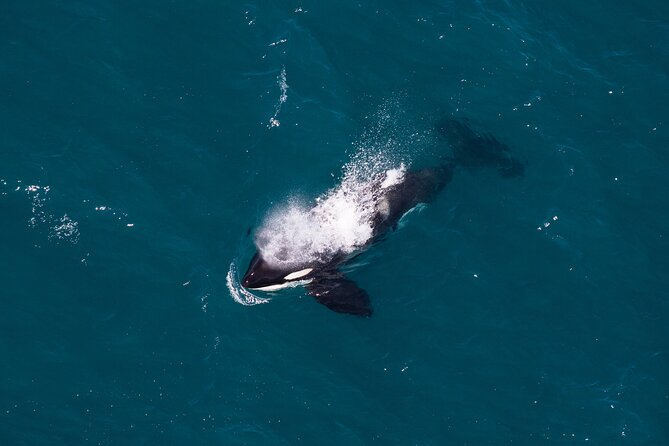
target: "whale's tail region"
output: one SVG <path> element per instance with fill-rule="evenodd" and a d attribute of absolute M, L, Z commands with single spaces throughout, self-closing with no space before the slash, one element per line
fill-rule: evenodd
<path fill-rule="evenodd" d="M 452 151 L 449 155 L 442 156 L 440 163 L 435 166 L 420 169 L 409 173 L 402 184 L 389 193 L 392 202 L 400 203 L 398 207 L 400 215 L 418 203 L 426 203 L 432 201 L 437 194 L 452 181 L 455 171 L 459 168 L 465 168 L 471 170 L 482 168 L 495 168 L 501 176 L 507 178 L 515 178 L 524 175 L 525 165 L 518 158 L 511 153 L 511 149 L 490 134 L 477 132 L 473 130 L 466 118 L 456 118 L 448 117 L 440 120 L 435 126 L 436 131 L 440 138 L 445 141 Z M 386 228 L 380 224 L 381 230 Z"/>
<path fill-rule="evenodd" d="M 485 167 L 491 167 L 496 169 L 502 177 L 511 178 L 519 177 L 524 174 L 525 166 L 519 159 L 513 156 L 509 147 L 498 141 L 493 135 L 475 132 L 471 127 L 467 119 L 445 118 L 438 122 L 436 128 L 440 136 L 446 140 L 452 149 L 452 157 L 448 158 L 446 165 L 454 167 L 459 166 L 471 169 Z"/>

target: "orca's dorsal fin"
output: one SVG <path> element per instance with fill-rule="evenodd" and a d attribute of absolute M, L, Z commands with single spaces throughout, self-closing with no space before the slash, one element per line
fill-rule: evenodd
<path fill-rule="evenodd" d="M 313 296 L 317 301 L 335 312 L 367 317 L 371 316 L 372 310 L 369 297 L 365 291 L 358 287 L 356 283 L 346 278 L 339 273 L 316 276 L 306 287 L 309 295 Z"/>

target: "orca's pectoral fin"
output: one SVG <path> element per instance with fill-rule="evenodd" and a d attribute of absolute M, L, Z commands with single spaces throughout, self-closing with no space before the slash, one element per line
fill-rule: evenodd
<path fill-rule="evenodd" d="M 332 310 L 336 312 L 368 317 L 372 315 L 372 310 L 369 297 L 365 291 L 358 287 L 356 283 L 346 278 L 340 274 L 324 277 L 317 277 L 310 283 L 306 286 L 309 295 L 313 296 L 317 301 Z"/>

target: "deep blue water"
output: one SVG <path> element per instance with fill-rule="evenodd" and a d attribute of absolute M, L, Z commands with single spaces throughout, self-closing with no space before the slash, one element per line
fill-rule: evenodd
<path fill-rule="evenodd" d="M 4 0 L 0 8 L 0 445 L 414 444 L 418 445 L 669 444 L 669 5 L 660 1 L 474 1 L 362 2 L 78 1 L 48 2 Z M 368 254 L 368 262 L 351 275 L 372 297 L 375 313 L 369 320 L 333 313 L 297 289 L 279 293 L 267 304 L 244 307 L 233 300 L 225 281 L 232 260 L 245 266 L 254 249 L 247 230 L 258 225 L 270 207 L 294 194 L 313 198 L 336 183 L 343 166 L 390 102 L 392 120 L 372 138 L 381 146 L 387 132 L 399 138 L 426 131 L 442 115 L 468 117 L 479 130 L 492 133 L 526 161 L 525 177 L 506 181 L 489 171 L 460 171 L 436 201 Z M 422 156 L 439 153 L 439 147 L 426 142 Z M 281 73 L 288 87 L 282 102 Z"/>

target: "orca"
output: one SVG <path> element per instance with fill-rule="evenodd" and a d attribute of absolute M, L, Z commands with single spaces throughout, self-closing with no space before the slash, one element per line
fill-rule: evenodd
<path fill-rule="evenodd" d="M 442 158 L 436 166 L 403 172 L 389 171 L 377 180 L 369 183 L 369 196 L 373 198 L 373 211 L 369 216 L 372 231 L 367 241 L 351 253 L 333 251 L 324 256 L 303 262 L 292 262 L 280 263 L 267 261 L 261 249 L 257 249 L 241 282 L 245 288 L 264 291 L 275 291 L 286 287 L 305 286 L 308 294 L 327 307 L 336 312 L 368 317 L 372 315 L 372 307 L 367 293 L 341 272 L 341 268 L 359 254 L 383 238 L 397 227 L 402 217 L 419 205 L 429 203 L 452 179 L 454 173 L 458 168 L 471 169 L 487 167 L 496 169 L 502 177 L 512 178 L 522 176 L 526 165 L 513 155 L 508 147 L 489 134 L 475 132 L 466 118 L 449 118 L 441 119 L 436 126 L 437 134 L 450 145 L 451 154 Z"/>

